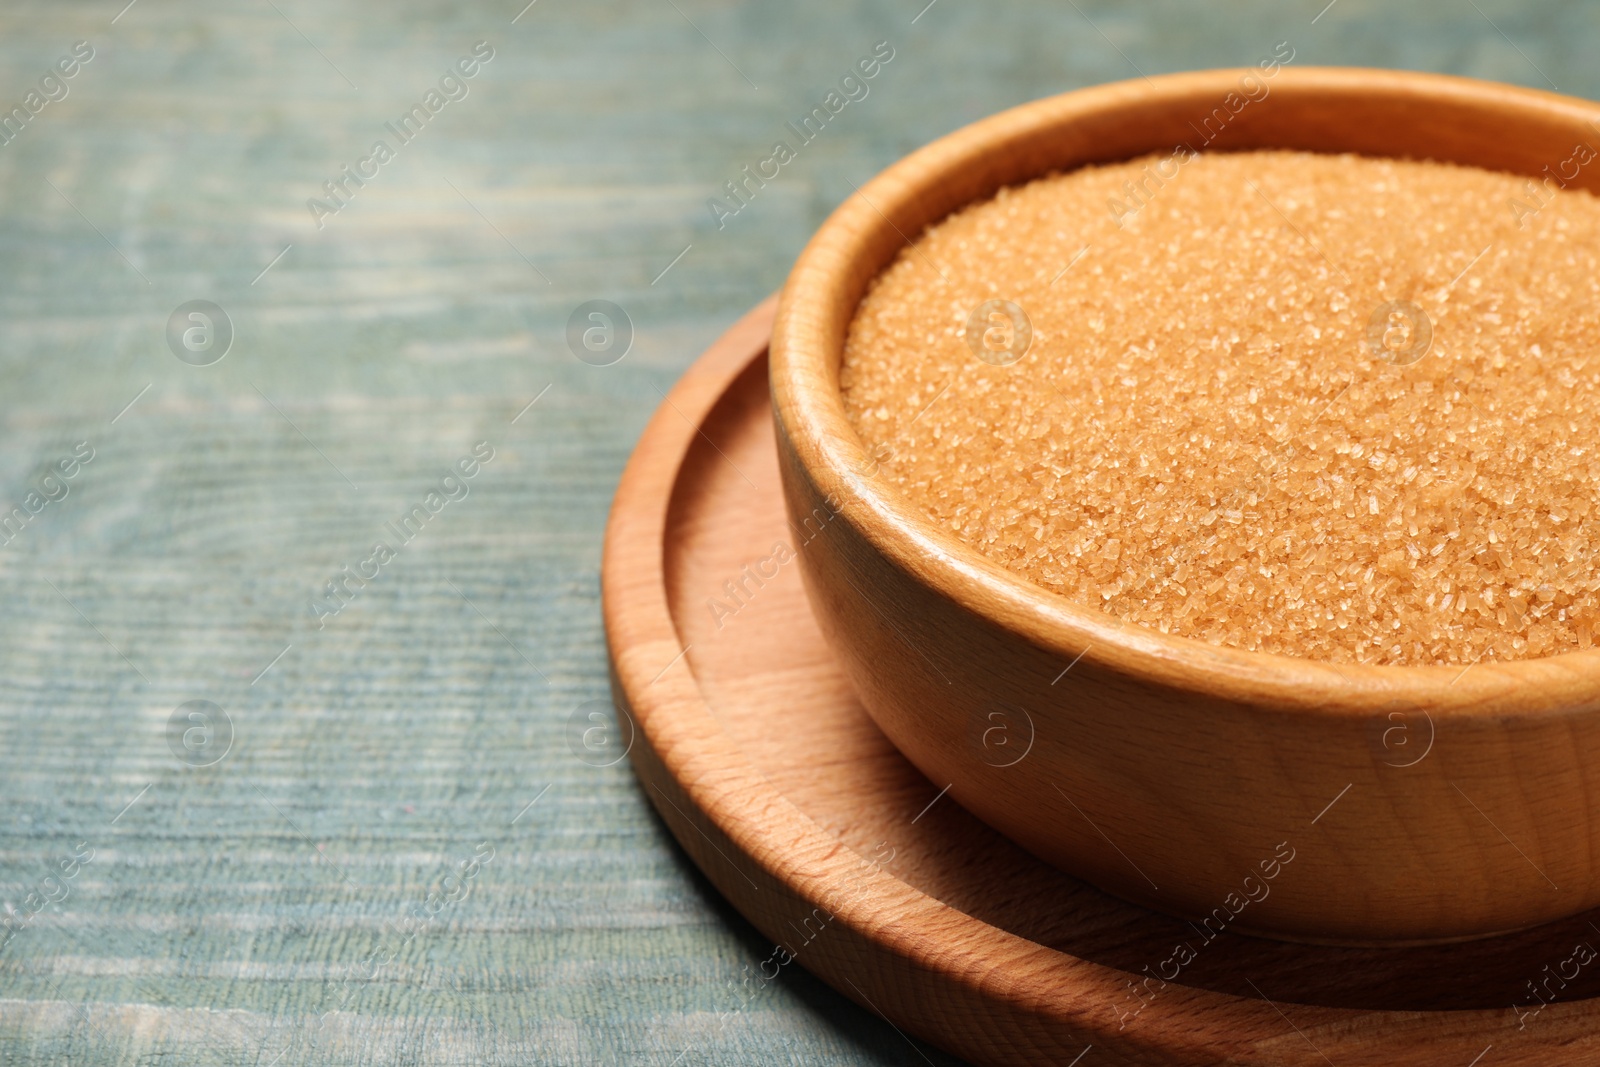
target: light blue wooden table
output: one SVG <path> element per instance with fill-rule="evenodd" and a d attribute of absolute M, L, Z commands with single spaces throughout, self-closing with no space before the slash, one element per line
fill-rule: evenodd
<path fill-rule="evenodd" d="M 1450 71 L 1597 96 L 1600 12 L 1579 2 L 1292 2 L 980 4 L 968 0 L 778 3 L 355 0 L 30 0 L 0 13 L 0 343 L 0 1063 L 947 1064 L 795 968 L 743 1005 L 739 980 L 769 949 L 707 886 L 664 833 L 626 767 L 574 755 L 572 711 L 607 692 L 598 596 L 599 537 L 617 474 L 661 392 L 732 319 L 778 285 L 807 236 L 852 186 L 923 142 L 995 110 L 1049 93 L 1142 74 L 1252 62 L 1288 40 L 1297 64 L 1352 63 Z M 707 206 L 881 41 L 894 58 L 734 214 Z M 590 299 L 624 308 L 634 341 L 620 362 L 572 354 L 567 319 Z"/>

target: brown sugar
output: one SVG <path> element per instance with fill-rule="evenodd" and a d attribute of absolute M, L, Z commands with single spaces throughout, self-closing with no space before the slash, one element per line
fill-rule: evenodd
<path fill-rule="evenodd" d="M 863 472 L 899 488 L 934 523 L 1041 587 L 1141 626 L 1224 645 L 1338 662 L 1417 665 L 1538 657 L 1590 647 L 1600 622 L 1600 200 L 1514 176 L 1452 165 L 1282 151 L 1146 159 L 1050 176 L 965 209 L 926 231 L 877 278 L 848 331 L 841 374 L 843 402 L 872 459 Z"/>

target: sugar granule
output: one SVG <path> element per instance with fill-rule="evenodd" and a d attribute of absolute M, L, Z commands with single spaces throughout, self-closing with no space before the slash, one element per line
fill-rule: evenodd
<path fill-rule="evenodd" d="M 1049 176 L 965 209 L 926 231 L 876 279 L 850 326 L 841 369 L 842 399 L 878 473 L 938 525 L 1035 584 L 1130 623 L 1224 645 L 1337 662 L 1416 665 L 1531 658 L 1591 647 L 1600 613 L 1597 435 L 1600 416 L 1600 202 L 1584 191 L 1531 191 L 1523 178 L 1449 164 L 1284 152 L 1193 156 L 1161 183 L 1143 177 L 1161 157 Z M 1000 308 L 966 332 L 975 309 Z"/>

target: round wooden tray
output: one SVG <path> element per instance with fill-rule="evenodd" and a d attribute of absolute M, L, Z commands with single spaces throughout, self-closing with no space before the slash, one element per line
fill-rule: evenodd
<path fill-rule="evenodd" d="M 982 1064 L 1133 1064 L 1437 1065 L 1448 1067 L 1600 1063 L 1600 917 L 1594 913 L 1490 940 L 1416 948 L 1334 948 L 1282 943 L 1223 933 L 1208 941 L 1190 924 L 1125 903 L 1041 863 L 962 810 L 898 754 L 858 705 L 812 619 L 794 558 L 826 526 L 793 527 L 783 514 L 764 355 L 774 307 L 770 299 L 743 318 L 688 371 L 651 420 L 621 480 L 609 524 L 603 562 L 603 604 L 618 712 L 633 719 L 631 759 L 650 799 L 679 843 L 734 906 L 781 948 L 760 967 L 765 979 L 793 960 L 898 1028 Z"/>

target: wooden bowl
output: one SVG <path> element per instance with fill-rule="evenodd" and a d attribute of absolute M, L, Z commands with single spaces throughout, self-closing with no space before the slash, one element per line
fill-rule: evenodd
<path fill-rule="evenodd" d="M 823 631 L 877 725 L 922 772 L 983 820 L 1042 858 L 1117 895 L 1213 928 L 1332 943 L 1426 942 L 1474 937 L 1526 927 L 1600 905 L 1600 829 L 1589 807 L 1600 785 L 1600 650 L 1470 667 L 1379 667 L 1330 663 L 1230 649 L 1126 624 L 1028 583 L 940 529 L 878 475 L 842 408 L 837 377 L 845 332 L 871 279 L 924 227 L 1004 186 L 1085 164 L 1124 160 L 1196 140 L 1195 123 L 1240 89 L 1241 70 L 1167 76 L 1073 92 L 1007 111 L 935 142 L 881 173 L 838 209 L 804 250 L 784 290 L 770 352 L 780 468 L 808 594 Z M 1571 158 L 1576 144 L 1600 144 L 1600 106 L 1555 95 L 1464 79 L 1389 71 L 1281 68 L 1268 82 L 1271 93 L 1232 116 L 1210 149 L 1278 148 L 1450 161 L 1535 177 Z M 1600 167 L 1589 167 L 1566 184 L 1594 190 Z"/>

